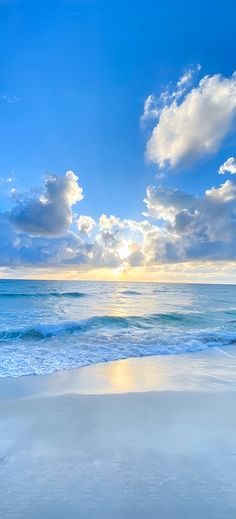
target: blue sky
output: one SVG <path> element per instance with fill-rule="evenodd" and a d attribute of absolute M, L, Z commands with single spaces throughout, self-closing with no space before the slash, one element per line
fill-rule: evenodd
<path fill-rule="evenodd" d="M 96 220 L 104 213 L 126 219 L 142 220 L 143 202 L 147 186 L 161 183 L 156 178 L 161 165 L 145 160 L 145 150 L 154 126 L 153 122 L 142 127 L 140 120 L 145 100 L 151 93 L 158 97 L 168 86 L 173 89 L 179 78 L 188 70 L 201 64 L 201 69 L 195 79 L 195 87 L 203 76 L 219 74 L 226 78 L 231 77 L 235 69 L 236 41 L 234 36 L 235 30 L 236 5 L 234 1 L 227 0 L 222 4 L 207 0 L 195 2 L 183 1 L 173 2 L 149 0 L 145 2 L 132 1 L 79 0 L 34 2 L 5 0 L 0 3 L 0 59 L 1 71 L 0 94 L 0 138 L 1 142 L 0 178 L 13 177 L 13 183 L 2 182 L 0 200 L 2 212 L 10 211 L 14 202 L 9 195 L 9 187 L 25 192 L 42 184 L 44 172 L 63 176 L 68 169 L 76 173 L 85 195 L 75 208 L 76 213 L 90 216 Z M 220 184 L 218 169 L 227 158 L 235 155 L 236 132 L 225 132 L 223 142 L 214 153 L 204 154 L 190 164 L 179 163 L 173 168 L 164 168 L 164 184 L 168 187 L 182 190 L 202 196 L 207 189 Z"/>

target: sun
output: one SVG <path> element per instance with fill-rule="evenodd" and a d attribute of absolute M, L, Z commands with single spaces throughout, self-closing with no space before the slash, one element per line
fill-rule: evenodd
<path fill-rule="evenodd" d="M 128 241 L 123 241 L 118 250 L 118 252 L 120 259 L 124 260 L 128 258 L 129 255 L 131 254 L 130 245 Z"/>

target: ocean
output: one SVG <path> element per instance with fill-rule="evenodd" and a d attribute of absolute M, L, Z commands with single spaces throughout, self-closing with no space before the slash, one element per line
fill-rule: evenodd
<path fill-rule="evenodd" d="M 132 357 L 185 354 L 212 348 L 219 348 L 236 343 L 236 286 L 232 285 L 164 284 L 152 283 L 57 281 L 0 280 L 0 377 L 16 377 L 33 374 L 47 374 L 60 370 Z"/>

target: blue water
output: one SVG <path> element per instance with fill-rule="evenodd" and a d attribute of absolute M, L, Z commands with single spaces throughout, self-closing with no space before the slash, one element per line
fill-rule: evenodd
<path fill-rule="evenodd" d="M 47 374 L 57 370 L 125 358 L 155 355 L 169 355 L 192 352 L 235 344 L 236 340 L 236 285 L 210 285 L 135 283 L 125 283 L 61 281 L 16 281 L 1 280 L 0 285 L 0 376 L 19 376 L 31 374 Z"/>

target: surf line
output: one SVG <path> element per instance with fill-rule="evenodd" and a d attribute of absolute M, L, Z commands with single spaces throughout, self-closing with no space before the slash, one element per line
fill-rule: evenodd
<path fill-rule="evenodd" d="M 232 355 L 227 352 L 226 352 L 223 350 L 217 347 L 215 347 L 216 350 L 225 355 L 231 358 L 234 357 Z"/>

